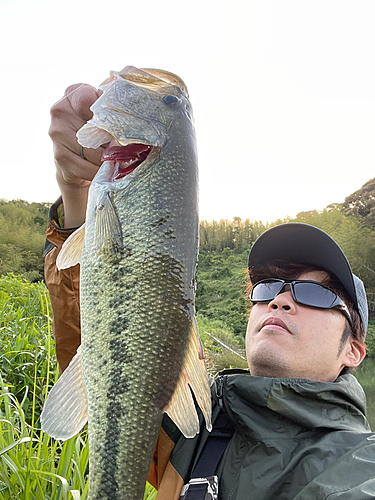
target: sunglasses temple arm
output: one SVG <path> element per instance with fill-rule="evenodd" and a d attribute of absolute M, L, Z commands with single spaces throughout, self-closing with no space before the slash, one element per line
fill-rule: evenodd
<path fill-rule="evenodd" d="M 341 311 L 343 312 L 347 319 L 351 327 L 352 327 L 352 320 L 348 307 L 347 308 L 346 304 L 342 304 L 339 306 Z"/>

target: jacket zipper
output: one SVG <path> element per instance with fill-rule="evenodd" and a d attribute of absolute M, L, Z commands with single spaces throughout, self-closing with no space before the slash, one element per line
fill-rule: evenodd
<path fill-rule="evenodd" d="M 217 379 L 216 384 L 216 395 L 218 399 L 218 404 L 220 408 L 224 410 L 228 417 L 234 422 L 233 414 L 231 409 L 229 405 L 227 404 L 226 397 L 224 393 L 224 376 L 221 376 Z"/>
<path fill-rule="evenodd" d="M 221 376 L 216 379 L 216 395 L 219 408 L 223 410 L 231 421 L 235 424 L 235 419 L 234 415 L 230 406 L 226 400 L 226 396 L 224 392 L 224 376 Z M 241 435 L 243 439 L 247 439 L 243 435 L 241 431 L 236 428 L 236 431 Z"/>
<path fill-rule="evenodd" d="M 223 378 L 221 375 L 216 381 L 216 396 L 218 399 L 218 404 L 221 410 L 224 406 L 223 395 L 223 384 L 224 386 Z"/>

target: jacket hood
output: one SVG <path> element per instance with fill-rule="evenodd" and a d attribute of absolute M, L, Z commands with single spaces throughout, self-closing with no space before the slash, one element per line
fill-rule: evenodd
<path fill-rule="evenodd" d="M 366 406 L 366 396 L 361 386 L 353 375 L 349 374 L 340 376 L 335 382 L 319 382 L 303 379 L 254 377 L 247 372 L 242 373 L 223 371 L 214 379 L 217 384 L 218 377 L 222 377 L 224 405 L 238 430 L 246 439 L 260 439 L 264 441 L 265 435 L 265 426 L 267 430 L 267 440 L 288 436 L 289 439 L 300 434 L 305 431 L 321 429 L 339 430 L 360 433 L 372 432 L 365 416 Z"/>

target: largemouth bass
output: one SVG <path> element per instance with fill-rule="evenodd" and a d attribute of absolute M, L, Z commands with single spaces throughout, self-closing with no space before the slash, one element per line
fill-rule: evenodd
<path fill-rule="evenodd" d="M 195 322 L 195 297 L 198 245 L 197 154 L 191 107 L 185 85 L 176 75 L 159 70 L 141 70 L 127 66 L 122 72 L 111 72 L 111 76 L 101 87 L 103 94 L 92 106 L 94 117 L 76 134 L 81 145 L 94 148 L 109 143 L 103 154 L 103 163 L 90 188 L 85 224 L 65 242 L 57 261 L 58 268 L 66 268 L 81 262 L 80 286 L 82 345 L 68 367 L 50 393 L 41 417 L 42 429 L 55 438 L 66 439 L 75 435 L 88 420 L 89 444 L 89 500 L 141 500 L 160 429 L 163 413 L 167 412 L 186 437 L 193 437 L 200 429 L 190 386 L 210 428 L 211 403 L 203 354 Z"/>

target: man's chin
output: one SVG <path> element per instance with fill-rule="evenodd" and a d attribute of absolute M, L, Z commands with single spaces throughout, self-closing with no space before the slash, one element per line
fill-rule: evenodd
<path fill-rule="evenodd" d="M 283 378 L 290 377 L 293 370 L 290 361 L 284 356 L 280 347 L 274 345 L 274 348 L 269 348 L 272 346 L 263 346 L 266 347 L 261 349 L 259 345 L 258 348 L 252 350 L 247 356 L 250 373 L 255 376 L 272 377 Z"/>

